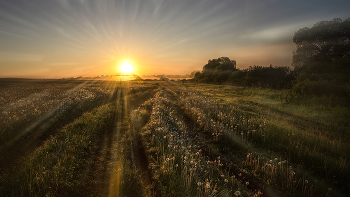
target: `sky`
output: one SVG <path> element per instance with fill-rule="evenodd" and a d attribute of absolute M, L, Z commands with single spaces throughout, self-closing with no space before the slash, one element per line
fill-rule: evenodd
<path fill-rule="evenodd" d="M 194 71 L 200 71 L 209 60 L 225 56 L 237 61 L 237 68 L 243 69 L 255 65 L 267 66 L 271 64 L 275 66 L 291 66 L 293 52 L 296 48 L 292 40 L 295 32 L 300 28 L 311 27 L 317 22 L 337 18 L 346 19 L 350 17 L 350 0 L 295 0 L 291 1 L 281 0 L 147 0 L 0 0 L 0 77 L 53 78 L 110 75 L 121 74 L 119 67 L 124 61 L 128 61 L 134 67 L 134 74 L 152 75 L 165 74 L 188 74 Z"/>

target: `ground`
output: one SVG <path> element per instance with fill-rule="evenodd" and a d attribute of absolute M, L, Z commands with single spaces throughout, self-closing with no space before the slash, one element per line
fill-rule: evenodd
<path fill-rule="evenodd" d="M 287 90 L 276 90 L 220 85 L 156 81 L 50 80 L 0 79 L 0 196 L 7 196 L 328 196 L 349 196 L 350 157 L 347 153 L 349 149 L 349 113 L 348 98 L 321 97 L 294 95 Z"/>

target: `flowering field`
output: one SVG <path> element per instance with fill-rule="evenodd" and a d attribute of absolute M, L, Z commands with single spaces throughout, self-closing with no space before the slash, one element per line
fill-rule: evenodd
<path fill-rule="evenodd" d="M 350 192 L 350 157 L 347 153 L 350 147 L 348 134 L 350 126 L 345 117 L 349 117 L 349 113 L 345 106 L 317 106 L 318 100 L 313 100 L 313 104 L 306 105 L 300 101 L 294 103 L 283 91 L 261 90 L 251 88 L 157 81 L 106 81 L 50 80 L 35 81 L 19 80 L 0 80 L 0 170 L 0 196 L 348 196 Z"/>

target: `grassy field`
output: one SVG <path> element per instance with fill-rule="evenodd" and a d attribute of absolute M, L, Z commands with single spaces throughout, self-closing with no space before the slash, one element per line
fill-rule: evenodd
<path fill-rule="evenodd" d="M 256 89 L 233 86 L 155 81 L 105 81 L 0 79 L 0 196 L 350 196 L 350 157 L 349 153 L 350 111 L 349 98 L 302 96 L 294 95 L 285 90 Z"/>

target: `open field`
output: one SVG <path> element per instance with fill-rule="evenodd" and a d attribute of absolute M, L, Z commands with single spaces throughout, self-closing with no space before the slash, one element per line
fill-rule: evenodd
<path fill-rule="evenodd" d="M 0 79 L 0 196 L 274 196 L 350 196 L 350 190 L 350 135 L 350 109 L 349 98 L 302 96 L 295 96 L 283 90 L 248 88 L 233 86 L 157 81 L 46 80 Z"/>

